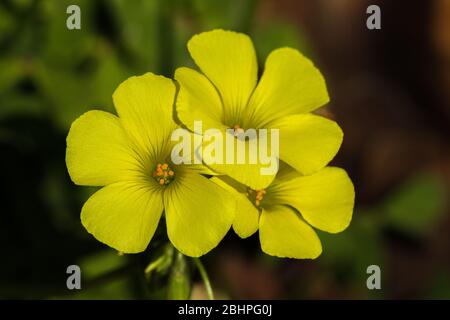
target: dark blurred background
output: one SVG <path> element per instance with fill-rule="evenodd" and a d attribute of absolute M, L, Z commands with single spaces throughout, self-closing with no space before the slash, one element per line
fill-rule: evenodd
<path fill-rule="evenodd" d="M 192 34 L 218 27 L 247 33 L 253 38 L 261 70 L 266 56 L 273 48 L 290 45 L 302 51 L 318 65 L 327 81 L 332 103 L 318 112 L 339 122 L 345 133 L 344 143 L 333 164 L 344 167 L 353 179 L 356 190 L 356 206 L 352 223 L 345 232 L 335 235 L 320 233 L 325 251 L 314 261 L 279 259 L 262 254 L 257 234 L 245 241 L 230 232 L 220 245 L 203 259 L 211 276 L 216 295 L 223 298 L 276 299 L 332 298 L 381 299 L 404 298 L 450 298 L 450 147 L 450 1 L 282 0 L 197 0 L 111 1 L 0 0 L 0 212 L 0 298 L 51 298 L 120 299 L 157 297 L 143 275 L 149 254 L 122 256 L 93 239 L 82 227 L 79 218 L 81 206 L 94 189 L 73 186 L 67 174 L 65 163 L 65 139 L 71 122 L 85 111 L 95 108 L 113 111 L 111 96 L 116 86 L 128 77 L 150 71 L 171 77 L 177 66 L 192 65 L 185 46 Z M 66 290 L 66 267 L 78 263 L 83 271 L 82 291 Z M 366 267 L 379 264 L 382 272 L 382 290 L 368 290 Z M 381 7 L 382 30 L 368 30 L 366 9 L 372 3 Z M 66 9 L 72 3 L 81 7 L 81 30 L 68 30 Z M 194 273 L 193 298 L 206 297 L 199 276 Z"/>

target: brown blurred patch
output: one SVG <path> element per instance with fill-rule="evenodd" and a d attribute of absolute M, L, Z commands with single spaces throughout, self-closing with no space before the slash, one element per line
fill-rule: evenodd
<path fill-rule="evenodd" d="M 282 298 L 282 294 L 281 285 L 279 281 L 279 275 L 274 272 L 270 267 L 263 265 L 254 259 L 246 258 L 238 252 L 231 252 L 229 251 L 221 256 L 219 261 L 220 273 L 223 274 L 225 283 L 224 284 L 229 290 L 227 291 L 232 293 L 232 297 L 236 299 L 278 299 Z"/>

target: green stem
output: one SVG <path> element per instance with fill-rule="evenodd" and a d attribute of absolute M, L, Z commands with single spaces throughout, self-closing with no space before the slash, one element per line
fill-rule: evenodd
<path fill-rule="evenodd" d="M 193 258 L 195 264 L 197 268 L 204 283 L 206 289 L 207 295 L 209 300 L 214 300 L 214 296 L 211 284 L 207 273 L 205 268 L 203 264 L 199 258 Z"/>

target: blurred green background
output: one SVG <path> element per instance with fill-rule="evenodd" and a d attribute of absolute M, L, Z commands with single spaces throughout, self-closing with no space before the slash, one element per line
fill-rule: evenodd
<path fill-rule="evenodd" d="M 218 27 L 247 33 L 253 38 L 261 68 L 268 53 L 279 46 L 291 46 L 300 49 L 318 65 L 327 80 L 332 102 L 319 112 L 338 121 L 345 133 L 344 143 L 333 164 L 346 168 L 355 183 L 357 198 L 353 221 L 346 231 L 337 235 L 320 233 L 324 249 L 319 259 L 312 261 L 279 259 L 261 254 L 258 235 L 242 241 L 231 231 L 220 245 L 203 259 L 211 276 L 216 295 L 223 298 L 271 299 L 350 298 L 362 299 L 421 298 L 450 298 L 450 147 L 450 2 L 445 0 L 396 2 L 392 1 L 316 0 L 232 0 L 226 1 L 204 0 L 98 0 L 94 1 L 28 0 L 0 0 L 0 212 L 0 298 L 126 299 L 131 298 L 158 298 L 165 279 L 146 281 L 143 271 L 153 255 L 151 248 L 144 254 L 122 256 L 93 239 L 82 227 L 79 218 L 81 206 L 93 191 L 72 185 L 65 168 L 65 139 L 71 122 L 85 111 L 95 108 L 113 112 L 111 95 L 117 85 L 128 77 L 150 71 L 171 77 L 176 66 L 193 65 L 184 46 L 192 34 Z M 377 3 L 382 9 L 382 30 L 370 31 L 366 28 L 366 7 Z M 82 271 L 82 291 L 66 289 L 66 267 L 78 263 Z M 382 273 L 382 290 L 368 290 L 366 268 L 373 264 L 380 265 Z M 81 7 L 81 30 L 68 30 L 66 9 L 72 3 Z M 198 274 L 193 272 L 193 298 L 206 297 Z"/>

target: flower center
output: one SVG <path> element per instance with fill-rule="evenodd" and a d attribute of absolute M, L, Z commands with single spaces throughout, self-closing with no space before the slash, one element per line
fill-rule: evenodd
<path fill-rule="evenodd" d="M 246 131 L 242 128 L 241 128 L 239 124 L 235 124 L 233 127 L 234 131 L 234 136 L 238 136 L 238 135 L 246 133 L 244 132 Z"/>
<path fill-rule="evenodd" d="M 162 163 L 158 163 L 155 170 L 154 170 L 152 175 L 157 182 L 161 186 L 169 184 L 173 179 L 175 175 L 174 171 L 170 169 L 169 165 L 166 163 L 160 164 Z"/>
<path fill-rule="evenodd" d="M 254 203 L 257 208 L 260 208 L 261 202 L 263 200 L 265 193 L 266 195 L 266 190 L 262 189 L 258 190 L 254 190 L 248 187 L 246 195 L 252 203 Z"/>

